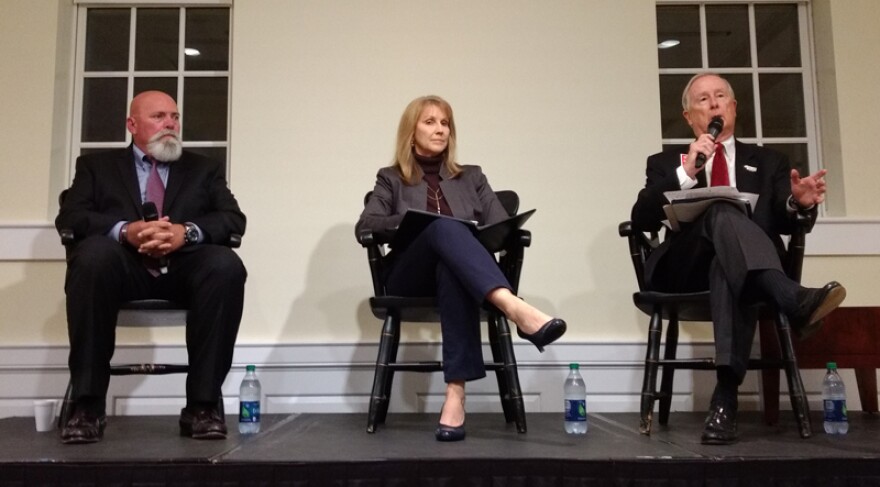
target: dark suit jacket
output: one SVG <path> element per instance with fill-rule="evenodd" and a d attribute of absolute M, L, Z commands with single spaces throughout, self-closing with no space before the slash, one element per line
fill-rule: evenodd
<path fill-rule="evenodd" d="M 739 191 L 759 194 L 759 199 L 753 211 L 753 219 L 773 241 L 780 253 L 785 250 L 779 234 L 790 234 L 794 227 L 796 215 L 787 209 L 788 199 L 791 195 L 790 174 L 791 167 L 786 156 L 773 150 L 750 144 L 743 143 L 737 140 L 735 144 L 736 156 L 735 166 L 736 186 Z M 640 231 L 659 231 L 665 218 L 662 206 L 668 202 L 662 193 L 681 189 L 676 171 L 681 164 L 681 154 L 687 154 L 688 146 L 679 146 L 648 157 L 645 186 L 640 192 L 631 213 L 633 228 Z M 670 241 L 675 239 L 676 232 L 667 232 L 664 244 L 653 253 L 648 268 L 649 275 L 653 263 L 662 257 Z M 698 174 L 698 187 L 706 187 L 705 170 Z M 812 217 L 816 216 L 816 209 L 812 209 Z"/>
<path fill-rule="evenodd" d="M 133 147 L 102 152 L 78 157 L 73 183 L 67 192 L 55 222 L 58 229 L 72 229 L 77 240 L 94 235 L 105 235 L 118 221 L 135 221 L 143 218 L 142 205 L 135 165 Z M 169 216 L 172 223 L 192 222 L 201 229 L 206 243 L 227 244 L 230 234 L 244 235 L 246 219 L 227 185 L 224 164 L 184 150 L 181 159 L 171 163 L 162 213 Z"/>
<path fill-rule="evenodd" d="M 408 209 L 427 210 L 427 184 L 423 181 L 414 186 L 406 185 L 395 167 L 385 167 L 378 171 L 376 184 L 356 225 L 355 232 L 357 236 L 362 228 L 369 229 L 380 235 L 390 235 L 399 225 Z M 467 220 L 477 221 L 479 225 L 491 224 L 505 219 L 509 216 L 489 184 L 480 167 L 475 165 L 465 165 L 462 172 L 455 178 L 451 178 L 445 167 L 441 167 L 440 174 L 441 178 L 440 187 L 454 217 Z"/>

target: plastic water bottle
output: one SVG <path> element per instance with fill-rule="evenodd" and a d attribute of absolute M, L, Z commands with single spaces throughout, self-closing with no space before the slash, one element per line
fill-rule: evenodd
<path fill-rule="evenodd" d="M 842 380 L 837 371 L 837 364 L 834 362 L 827 362 L 827 371 L 822 384 L 822 395 L 824 410 L 824 429 L 827 434 L 846 434 L 848 431 L 848 426 L 845 385 Z"/>
<path fill-rule="evenodd" d="M 254 365 L 247 365 L 245 377 L 243 378 L 240 389 L 239 430 L 240 434 L 251 434 L 260 432 L 260 413 L 261 385 L 256 375 Z"/>
<path fill-rule="evenodd" d="M 579 364 L 575 363 L 569 365 L 570 371 L 564 383 L 564 409 L 565 413 L 564 426 L 566 433 L 571 434 L 585 434 L 587 431 L 586 400 L 586 390 L 585 383 L 579 372 Z"/>

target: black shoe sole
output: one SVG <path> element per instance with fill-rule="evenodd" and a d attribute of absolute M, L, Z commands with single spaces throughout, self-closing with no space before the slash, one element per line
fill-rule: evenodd
<path fill-rule="evenodd" d="M 184 437 L 188 437 L 199 440 L 218 440 L 227 438 L 227 433 L 219 431 L 213 431 L 202 433 L 194 433 L 191 426 L 186 423 L 180 423 L 180 436 Z"/>
<path fill-rule="evenodd" d="M 823 325 L 823 319 L 843 302 L 846 296 L 846 289 L 840 284 L 835 282 L 833 286 L 829 289 L 826 295 L 820 304 L 813 312 L 810 316 L 808 323 L 799 330 L 796 330 L 795 333 L 799 339 L 803 340 L 815 334 Z"/>

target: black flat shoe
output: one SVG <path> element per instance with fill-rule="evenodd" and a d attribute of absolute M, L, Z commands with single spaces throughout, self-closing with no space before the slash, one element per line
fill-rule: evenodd
<path fill-rule="evenodd" d="M 523 333 L 518 327 L 517 332 L 518 336 L 531 342 L 535 345 L 540 352 L 544 352 L 544 347 L 557 340 L 565 333 L 567 326 L 564 320 L 557 318 L 553 318 L 542 326 L 538 331 L 532 334 Z"/>
<path fill-rule="evenodd" d="M 446 442 L 451 442 L 464 440 L 465 436 L 465 430 L 464 423 L 460 426 L 454 427 L 438 423 L 438 427 L 435 431 L 435 437 L 437 441 Z"/>

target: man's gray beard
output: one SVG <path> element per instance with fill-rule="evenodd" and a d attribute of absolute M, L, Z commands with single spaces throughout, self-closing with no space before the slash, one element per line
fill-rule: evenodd
<path fill-rule="evenodd" d="M 151 141 L 147 145 L 147 149 L 152 157 L 159 161 L 168 163 L 179 159 L 182 152 L 182 145 L 179 139 L 175 138 L 166 138 L 164 133 L 157 133 Z"/>

